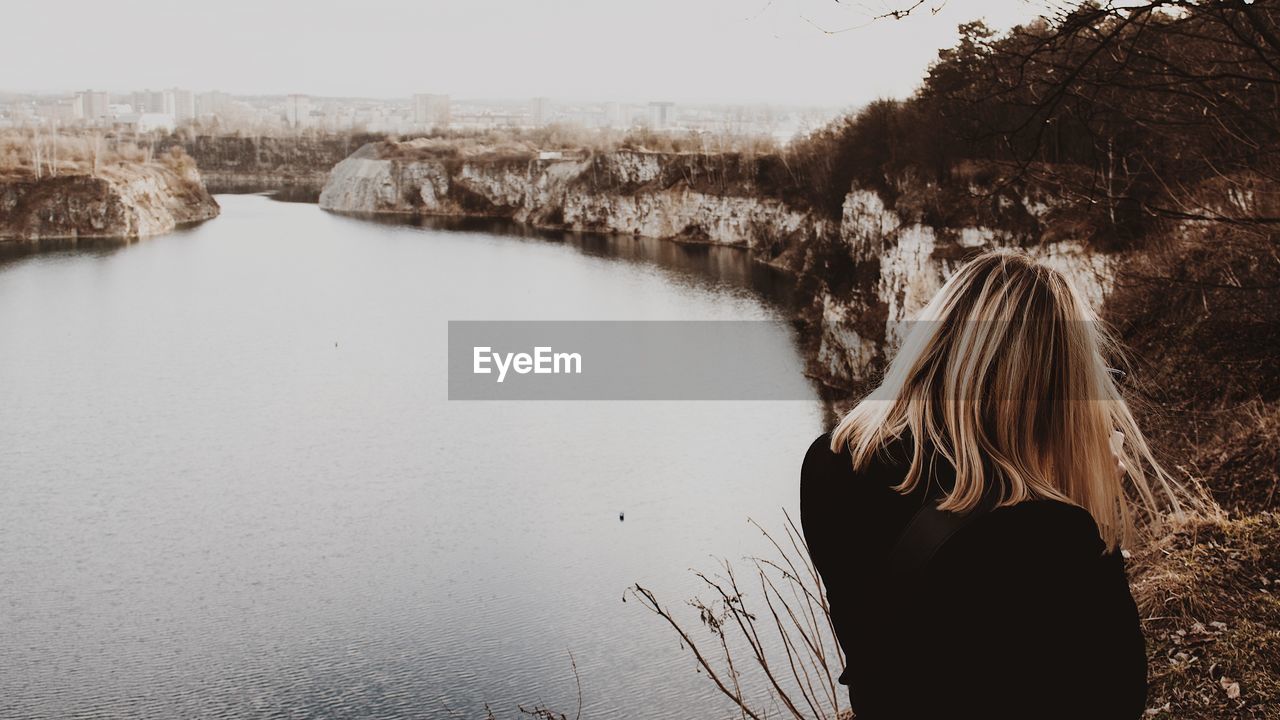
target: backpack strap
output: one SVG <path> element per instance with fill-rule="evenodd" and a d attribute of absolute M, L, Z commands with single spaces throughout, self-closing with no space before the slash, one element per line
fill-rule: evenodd
<path fill-rule="evenodd" d="M 908 523 L 889 552 L 887 566 L 891 575 L 910 576 L 926 567 L 942 546 L 952 537 L 987 512 L 985 505 L 965 513 L 958 513 L 939 509 L 936 499 L 931 498 L 926 500 Z"/>

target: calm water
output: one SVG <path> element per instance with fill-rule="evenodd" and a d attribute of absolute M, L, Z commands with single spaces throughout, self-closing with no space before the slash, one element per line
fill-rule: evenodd
<path fill-rule="evenodd" d="M 543 702 L 573 713 L 577 697 L 568 653 L 577 658 L 586 718 L 725 717 L 733 715 L 661 620 L 621 597 L 638 580 L 675 607 L 697 589 L 688 569 L 765 550 L 748 516 L 780 527 L 783 507 L 795 512 L 800 456 L 824 421 L 821 403 L 449 403 L 444 371 L 448 319 L 779 319 L 776 352 L 802 370 L 785 314 L 786 284 L 735 251 L 629 239 L 511 233 L 482 226 L 454 230 L 368 222 L 254 196 L 222 196 L 223 216 L 200 226 L 129 246 L 33 255 L 0 263 L 0 713 L 7 717 L 478 717 L 487 702 L 499 717 L 516 717 L 516 703 Z"/>

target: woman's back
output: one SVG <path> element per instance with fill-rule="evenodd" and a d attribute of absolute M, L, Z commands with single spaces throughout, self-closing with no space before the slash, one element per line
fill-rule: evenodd
<path fill-rule="evenodd" d="M 927 478 L 906 492 L 897 491 L 911 465 L 912 440 L 901 439 L 878 452 L 873 461 L 856 472 L 848 450 L 832 452 L 830 435 L 823 435 L 810 446 L 802 469 L 801 512 L 804 537 L 825 585 L 835 628 L 848 662 L 841 680 L 850 686 L 851 701 L 860 720 L 915 718 L 1137 718 L 1143 714 L 1146 687 L 1144 642 L 1119 551 L 1107 552 L 1092 516 L 1082 508 L 1051 500 L 1032 500 L 980 513 L 949 536 L 923 564 L 906 572 L 889 560 L 905 529 L 926 502 L 936 503 L 954 482 L 954 469 L 937 457 Z"/>

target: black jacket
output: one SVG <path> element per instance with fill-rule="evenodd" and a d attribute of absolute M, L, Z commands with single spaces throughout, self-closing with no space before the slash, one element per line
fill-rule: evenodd
<path fill-rule="evenodd" d="M 925 498 L 935 499 L 954 482 L 954 471 L 939 459 L 933 478 L 905 496 L 891 488 L 905 478 L 910 458 L 909 440 L 889 448 L 864 471 L 854 473 L 849 452 L 831 453 L 827 434 L 811 445 L 802 468 L 801 517 L 804 536 L 825 586 L 835 629 L 848 663 L 840 680 L 847 685 L 858 720 L 912 720 L 930 718 L 1132 720 L 1143 715 L 1146 692 L 1146 656 L 1139 622 L 1119 552 L 1107 553 L 1092 517 L 1081 508 L 1053 501 L 1033 501 L 988 511 L 955 533 L 914 577 L 905 579 L 888 571 L 886 557 Z"/>

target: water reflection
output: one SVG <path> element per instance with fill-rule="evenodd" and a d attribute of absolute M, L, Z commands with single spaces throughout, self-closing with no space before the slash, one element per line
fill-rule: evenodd
<path fill-rule="evenodd" d="M 31 242 L 0 241 L 0 267 L 29 257 L 38 256 L 53 258 L 60 256 L 83 255 L 104 257 L 138 244 L 182 235 L 192 232 L 210 219 L 179 226 L 166 234 L 141 238 L 46 238 Z"/>
<path fill-rule="evenodd" d="M 356 221 L 437 231 L 468 232 L 532 242 L 554 242 L 573 248 L 585 255 L 640 265 L 655 266 L 681 284 L 746 290 L 780 310 L 792 310 L 796 299 L 794 276 L 780 269 L 754 260 L 745 248 L 718 245 L 676 242 L 648 237 L 535 228 L 503 218 L 383 215 L 343 213 L 339 217 Z"/>

